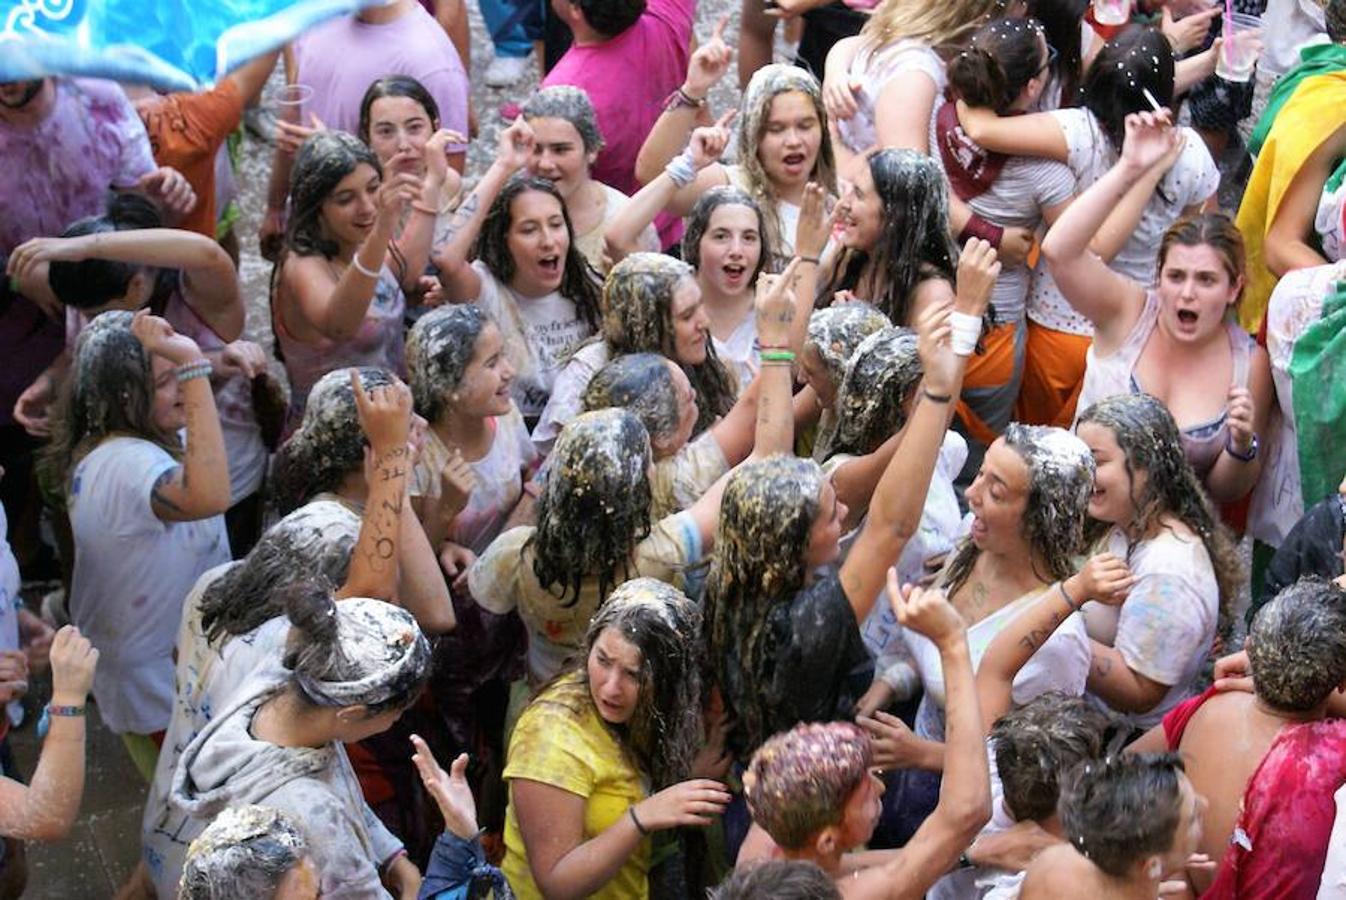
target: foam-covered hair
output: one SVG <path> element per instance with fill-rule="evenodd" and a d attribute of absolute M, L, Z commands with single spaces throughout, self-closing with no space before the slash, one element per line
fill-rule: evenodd
<path fill-rule="evenodd" d="M 867 777 L 872 760 L 872 745 L 869 736 L 855 724 L 845 722 L 799 724 L 789 731 L 772 736 L 756 751 L 743 778 L 745 798 L 753 819 L 785 850 L 799 850 L 822 829 L 840 822 L 848 798 Z"/>

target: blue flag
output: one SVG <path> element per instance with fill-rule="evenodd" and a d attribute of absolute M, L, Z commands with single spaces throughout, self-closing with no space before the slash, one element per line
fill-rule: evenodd
<path fill-rule="evenodd" d="M 157 89 L 194 91 L 206 87 L 247 60 L 278 47 L 326 19 L 384 2 L 380 0 L 0 0 L 0 82 L 27 80 L 52 75 L 99 77 L 151 85 Z"/>

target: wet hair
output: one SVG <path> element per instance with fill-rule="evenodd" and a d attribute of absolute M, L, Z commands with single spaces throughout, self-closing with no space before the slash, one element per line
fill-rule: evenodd
<path fill-rule="evenodd" d="M 572 85 L 553 85 L 537 89 L 523 104 L 521 114 L 525 120 L 552 118 L 563 120 L 572 125 L 581 138 L 585 153 L 596 153 L 604 148 L 605 144 L 597 122 L 596 112 L 586 91 Z"/>
<path fill-rule="evenodd" d="M 870 736 L 856 725 L 846 722 L 800 724 L 788 731 L 774 735 L 757 749 L 743 777 L 744 795 L 753 821 L 764 829 L 779 846 L 786 850 L 800 850 L 820 831 L 841 821 L 849 798 L 868 776 L 873 754 Z"/>
<path fill-rule="evenodd" d="M 922 378 L 922 366 L 917 351 L 917 335 L 909 329 L 889 327 L 866 337 L 848 361 L 837 399 L 838 426 L 831 453 L 870 454 L 906 424 L 905 406 Z"/>
<path fill-rule="evenodd" d="M 238 898 L 270 898 L 275 895 L 286 875 L 309 856 L 309 847 L 299 822 L 288 813 L 273 808 L 249 804 L 225 808 L 190 845 L 186 854 L 177 897 L 181 900 L 234 900 Z"/>
<path fill-rule="evenodd" d="M 717 887 L 710 892 L 710 900 L 840 900 L 841 896 L 832 878 L 815 863 L 801 860 L 774 859 L 739 866 Z"/>
<path fill-rule="evenodd" d="M 296 698 L 306 706 L 332 708 L 366 705 L 369 717 L 411 705 L 429 678 L 431 654 L 430 645 L 409 611 L 377 599 L 351 598 L 336 602 L 327 587 L 311 581 L 294 584 L 285 591 L 285 611 L 292 624 L 282 661 L 291 674 L 290 686 Z"/>
<path fill-rule="evenodd" d="M 710 188 L 698 198 L 686 220 L 686 227 L 681 246 L 682 259 L 692 265 L 693 269 L 699 271 L 701 242 L 710 226 L 710 221 L 715 211 L 724 206 L 743 205 L 756 214 L 759 237 L 759 252 L 758 261 L 748 282 L 753 284 L 770 263 L 774 249 L 767 231 L 766 219 L 761 206 L 752 196 L 737 187 L 724 185 Z"/>
<path fill-rule="evenodd" d="M 201 627 L 211 644 L 218 646 L 231 637 L 249 632 L 271 619 L 284 614 L 283 589 L 299 581 L 313 579 L 331 592 L 344 583 L 348 573 L 350 558 L 358 539 L 360 519 L 336 501 L 313 501 L 291 513 L 266 531 L 249 553 L 211 583 L 202 594 L 200 602 Z"/>
<path fill-rule="evenodd" d="M 1117 523 L 1130 533 L 1147 535 L 1159 526 L 1163 515 L 1172 515 L 1198 535 L 1209 556 L 1219 589 L 1221 630 L 1228 623 L 1231 608 L 1243 585 L 1243 569 L 1236 547 L 1225 526 L 1219 520 L 1208 497 L 1184 453 L 1177 424 L 1161 401 L 1145 393 L 1128 393 L 1106 398 L 1086 409 L 1078 418 L 1077 428 L 1090 422 L 1110 429 L 1124 455 L 1134 513 L 1131 523 Z M 1088 538 L 1099 538 L 1111 527 L 1109 523 L 1090 522 Z M 1148 472 L 1146 487 L 1138 497 L 1135 492 L 1135 473 Z"/>
<path fill-rule="evenodd" d="M 1247 650 L 1257 695 L 1274 709 L 1294 713 L 1308 712 L 1319 706 L 1346 681 L 1346 596 L 1333 583 L 1309 576 L 1285 588 L 1269 603 L 1260 609 L 1253 621 L 1247 643 Z"/>
<path fill-rule="evenodd" d="M 150 355 L 130 329 L 134 315 L 131 311 L 111 310 L 97 315 L 79 335 L 72 360 L 53 414 L 53 437 L 45 453 L 44 467 L 63 483 L 73 474 L 74 466 L 103 439 L 114 434 L 133 436 L 153 442 L 176 455 L 181 449 L 176 435 L 162 430 L 154 422 L 154 387 Z"/>
<path fill-rule="evenodd" d="M 1052 82 L 1060 85 L 1060 108 L 1074 107 L 1079 103 L 1083 67 L 1082 36 L 1081 27 L 1085 13 L 1089 5 L 1088 0 L 1028 0 L 1028 15 L 1042 23 L 1049 46 L 1057 51 L 1056 59 L 1051 63 Z"/>
<path fill-rule="evenodd" d="M 1178 246 L 1193 247 L 1208 246 L 1220 257 L 1223 268 L 1232 286 L 1246 271 L 1246 252 L 1242 234 L 1228 215 L 1222 212 L 1198 214 L 1181 218 L 1166 230 L 1161 240 L 1157 257 L 1157 272 L 1161 272 L 1173 247 Z M 1231 307 L 1236 309 L 1243 293 L 1242 288 Z"/>
<path fill-rule="evenodd" d="M 1082 104 L 1092 112 L 1115 153 L 1121 154 L 1125 130 L 1124 121 L 1127 115 L 1152 109 L 1144 93 L 1147 89 L 1162 107 L 1171 107 L 1174 95 L 1174 60 L 1171 46 L 1158 28 L 1130 26 L 1104 45 L 1085 74 L 1082 89 Z"/>
<path fill-rule="evenodd" d="M 591 378 L 582 396 L 584 411 L 592 411 L 611 408 L 624 408 L 638 417 L 652 441 L 673 433 L 679 425 L 679 400 L 667 357 L 654 353 L 624 354 L 609 362 Z"/>
<path fill-rule="evenodd" d="M 1172 847 L 1181 818 L 1183 761 L 1177 753 L 1127 754 L 1078 763 L 1061 781 L 1058 811 L 1063 831 L 1074 848 L 1110 877 L 1125 878 L 1133 865 L 1150 855 L 1167 853 Z"/>
<path fill-rule="evenodd" d="M 48 284 L 54 294 L 63 304 L 81 310 L 99 308 L 124 297 L 129 289 L 132 278 L 143 270 L 153 280 L 155 269 L 131 262 L 94 258 L 80 260 L 53 260 L 49 263 Z M 104 214 L 79 219 L 67 227 L 60 237 L 72 238 L 98 234 L 162 227 L 162 219 L 156 206 L 145 195 L 134 192 L 110 192 Z"/>
<path fill-rule="evenodd" d="M 518 269 L 508 245 L 508 236 L 513 223 L 512 201 L 526 192 L 537 192 L 549 195 L 558 203 L 569 237 L 567 250 L 563 261 L 562 278 L 558 293 L 573 303 L 579 316 L 595 331 L 600 327 L 600 278 L 576 247 L 574 230 L 563 199 L 552 181 L 520 172 L 510 178 L 494 200 L 483 221 L 474 249 L 474 256 L 484 263 L 497 280 L 508 285 Z"/>
<path fill-rule="evenodd" d="M 812 527 L 820 511 L 820 494 L 825 478 L 814 461 L 786 455 L 778 455 L 741 464 L 731 475 L 722 501 L 715 545 L 704 596 L 709 667 L 736 722 L 728 741 L 742 759 L 772 733 L 771 724 L 783 698 L 770 695 L 776 661 L 772 622 L 779 608 L 788 616 L 788 605 L 804 583 L 807 572 L 804 561 Z M 730 684 L 738 686 L 741 697 L 731 696 Z"/>
<path fill-rule="evenodd" d="M 884 149 L 868 156 L 868 165 L 882 208 L 883 226 L 872 251 L 847 249 L 838 261 L 829 290 L 855 290 L 865 296 L 896 325 L 906 325 L 912 293 L 921 282 L 938 277 L 954 283 L 958 252 L 949 232 L 948 185 L 939 163 L 924 154 L 904 149 Z"/>
<path fill-rule="evenodd" d="M 938 50 L 960 45 L 978 24 L 993 16 L 1003 13 L 1003 0 L 954 0 L 942 3 L 916 3 L 909 0 L 884 0 L 875 8 L 860 32 L 868 47 L 879 48 L 904 38 L 916 40 Z"/>
<path fill-rule="evenodd" d="M 658 352 L 678 364 L 686 374 L 697 395 L 698 418 L 693 433 L 699 434 L 732 409 L 737 397 L 737 387 L 733 377 L 715 353 L 713 340 L 707 337 L 705 361 L 690 366 L 677 359 L 673 313 L 674 293 L 683 282 L 694 278 L 690 264 L 659 253 L 639 252 L 627 256 L 611 269 L 604 284 L 602 334 L 613 355 L 643 352 Z"/>
<path fill-rule="evenodd" d="M 1332 42 L 1337 44 L 1346 43 L 1346 2 L 1342 0 L 1328 0 L 1324 7 L 1324 16 L 1327 35 Z"/>
<path fill-rule="evenodd" d="M 349 472 L 362 470 L 367 441 L 359 422 L 354 393 L 351 387 L 349 369 L 343 368 L 325 374 L 311 390 L 300 427 L 282 445 L 275 458 L 273 469 L 273 500 L 280 514 L 286 515 L 320 493 L 336 490 Z M 394 383 L 394 378 L 382 369 L 367 367 L 358 370 L 364 391 Z"/>
<path fill-rule="evenodd" d="M 602 632 L 613 628 L 640 652 L 639 694 L 631 720 L 616 728 L 652 783 L 652 793 L 687 779 L 702 739 L 700 630 L 702 617 L 698 606 L 677 589 L 657 579 L 645 577 L 630 580 L 617 587 L 595 613 L 588 627 L 583 660 L 587 660 Z M 587 684 L 587 667 L 582 662 L 579 667 Z"/>
<path fill-rule="evenodd" d="M 1038 696 L 1023 706 L 1009 711 L 994 724 L 989 736 L 1008 811 L 1016 821 L 1041 821 L 1056 812 L 1059 796 L 1061 775 L 1081 761 L 1101 759 L 1109 748 L 1111 739 L 1124 737 L 1116 719 L 1086 699 L 1050 691 Z"/>
<path fill-rule="evenodd" d="M 1030 546 L 1035 575 L 1045 583 L 1070 577 L 1076 570 L 1075 558 L 1087 549 L 1088 503 L 1093 489 L 1096 466 L 1088 446 L 1074 434 L 1061 428 L 1011 423 L 1000 438 L 1023 459 L 1028 471 L 1028 492 L 1021 527 Z M 970 539 L 964 539 L 956 549 L 949 565 L 946 586 L 950 592 L 956 591 L 970 576 L 980 551 Z M 1039 556 L 1046 571 L 1036 569 Z"/>
<path fill-rule="evenodd" d="M 363 143 L 370 144 L 370 136 L 372 108 L 375 101 L 386 98 L 408 98 L 421 106 L 429 119 L 432 128 L 438 128 L 440 121 L 440 113 L 437 101 L 425 86 L 418 80 L 408 75 L 395 74 L 382 77 L 371 83 L 362 98 L 359 109 L 358 136 Z"/>
<path fill-rule="evenodd" d="M 738 163 L 747 192 L 757 200 L 765 214 L 764 251 L 768 246 L 778 253 L 787 244 L 793 244 L 793 235 L 784 235 L 778 208 L 778 198 L 758 154 L 760 143 L 767 127 L 772 101 L 781 94 L 798 91 L 808 96 L 818 118 L 821 136 L 817 159 L 808 178 L 834 195 L 837 188 L 836 163 L 819 80 L 804 69 L 792 65 L 770 64 L 759 69 L 754 73 L 742 95 L 737 133 Z M 768 261 L 773 271 L 781 270 L 789 259 L 779 256 Z"/>
<path fill-rule="evenodd" d="M 540 585 L 560 597 L 568 606 L 577 602 L 585 578 L 597 578 L 600 597 L 629 577 L 632 548 L 650 534 L 651 491 L 648 474 L 652 459 L 647 431 L 634 414 L 620 408 L 580 414 L 561 431 L 550 456 L 548 477 L 537 503 L 537 527 L 522 549 L 533 554 L 532 570 Z"/>
<path fill-rule="evenodd" d="M 886 316 L 868 303 L 852 302 L 816 310 L 811 314 L 804 346 L 814 346 L 835 386 L 839 389 L 846 371 L 846 364 L 865 338 L 893 324 Z"/>
<path fill-rule="evenodd" d="M 637 22 L 646 10 L 646 0 L 566 0 L 571 4 L 579 7 L 588 25 L 607 38 L 613 38 L 623 33 Z"/>
<path fill-rule="evenodd" d="M 410 330 L 405 351 L 407 370 L 416 411 L 429 422 L 436 422 L 446 410 L 450 396 L 458 389 L 475 354 L 479 338 L 488 325 L 496 324 L 493 316 L 474 304 L 450 304 L 433 309 L 423 315 Z"/>
<path fill-rule="evenodd" d="M 1044 68 L 1039 39 L 1046 41 L 1042 25 L 1035 20 L 1022 18 L 996 18 L 979 28 L 973 35 L 967 46 L 948 64 L 948 80 L 953 91 L 971 106 L 989 108 L 1002 115 L 1009 111 L 1024 89 Z"/>

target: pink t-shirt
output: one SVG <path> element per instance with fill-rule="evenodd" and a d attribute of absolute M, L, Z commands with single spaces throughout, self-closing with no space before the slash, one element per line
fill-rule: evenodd
<path fill-rule="evenodd" d="M 585 90 L 593 103 L 605 145 L 593 166 L 592 177 L 631 196 L 641 188 L 634 171 L 637 154 L 661 113 L 667 97 L 685 80 L 696 0 L 649 0 L 646 11 L 634 25 L 618 36 L 600 44 L 571 47 L 543 81 L 542 86 L 573 85 Z M 682 220 L 662 214 L 656 220 L 662 244 L 666 247 L 681 236 Z"/>
<path fill-rule="evenodd" d="M 360 102 L 372 82 L 387 75 L 407 75 L 421 82 L 438 104 L 442 128 L 467 134 L 469 81 L 457 52 L 439 24 L 418 5 L 409 5 L 406 13 L 385 24 L 368 24 L 353 16 L 338 17 L 306 33 L 295 45 L 299 82 L 312 87 L 314 94 L 302 113 L 306 125 L 310 113 L 315 113 L 329 128 L 358 133 Z M 449 145 L 450 153 L 466 150 L 465 145 Z"/>

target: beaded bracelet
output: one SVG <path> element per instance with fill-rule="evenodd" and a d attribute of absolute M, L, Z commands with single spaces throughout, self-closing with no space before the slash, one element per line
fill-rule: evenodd
<path fill-rule="evenodd" d="M 198 378 L 209 378 L 213 372 L 213 365 L 207 360 L 200 360 L 178 366 L 176 372 L 176 378 L 179 384 Z"/>
<path fill-rule="evenodd" d="M 764 363 L 769 362 L 794 363 L 796 357 L 793 351 L 787 350 L 775 350 L 767 349 L 760 352 L 760 358 Z"/>

